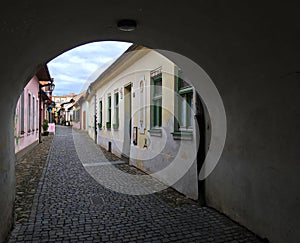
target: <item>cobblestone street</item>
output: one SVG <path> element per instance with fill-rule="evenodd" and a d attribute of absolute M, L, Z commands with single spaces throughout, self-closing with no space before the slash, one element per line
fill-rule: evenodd
<path fill-rule="evenodd" d="M 50 146 L 52 141 L 53 135 L 47 136 L 42 136 L 42 143 L 40 143 L 31 150 L 21 157 L 17 159 L 16 164 L 16 188 L 15 211 L 15 216 L 16 224 L 27 222 L 30 216 L 31 209 L 34 196 L 41 177 L 44 166 L 46 162 Z"/>
<path fill-rule="evenodd" d="M 171 189 L 167 189 L 162 192 L 145 195 L 133 195 L 153 191 L 159 187 L 159 182 L 147 176 L 144 181 L 128 175 L 143 173 L 129 166 L 123 161 L 104 151 L 98 146 L 84 133 L 73 130 L 69 127 L 58 126 L 52 144 L 44 170 L 34 198 L 30 217 L 28 221 L 17 224 L 10 237 L 9 242 L 262 242 L 253 233 L 233 222 L 223 215 L 208 207 L 200 207 L 197 203 L 185 198 Z M 116 192 L 118 191 L 127 192 L 128 189 L 129 194 Z M 171 203 L 173 199 L 181 203 Z"/>

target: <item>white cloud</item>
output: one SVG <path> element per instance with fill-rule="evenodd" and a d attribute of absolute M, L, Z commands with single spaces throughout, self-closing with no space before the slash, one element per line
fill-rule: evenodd
<path fill-rule="evenodd" d="M 111 57 L 106 56 L 108 57 L 102 56 L 95 56 L 93 57 L 92 57 L 90 61 L 97 63 L 101 63 L 103 64 L 111 61 L 115 58 Z"/>
<path fill-rule="evenodd" d="M 57 61 L 58 62 L 52 61 L 54 62 L 51 62 L 48 64 L 49 68 L 53 69 L 57 68 L 60 69 L 65 69 L 70 67 L 70 63 Z"/>
<path fill-rule="evenodd" d="M 78 84 L 82 83 L 82 79 L 80 79 L 76 77 L 63 74 L 58 74 L 55 79 L 55 84 L 56 82 L 56 80 L 60 80 L 59 83 L 59 85 L 64 84 L 67 82 L 68 83 L 80 83 Z"/>
<path fill-rule="evenodd" d="M 128 48 L 131 44 L 132 43 L 125 42 L 109 41 L 105 41 L 103 42 L 95 42 L 80 46 L 73 49 L 75 51 L 80 50 L 80 52 L 82 51 L 86 53 L 91 52 L 104 52 L 110 49 L 116 49 L 123 50 Z"/>
<path fill-rule="evenodd" d="M 89 84 L 93 82 L 99 77 L 101 73 L 105 71 L 113 62 L 113 60 L 105 64 L 101 67 L 98 68 L 92 73 L 91 74 L 85 81 L 82 85 L 80 92 L 82 92 L 88 88 Z"/>
<path fill-rule="evenodd" d="M 74 63 L 80 64 L 86 62 L 86 60 L 85 59 L 78 56 L 74 56 L 76 55 L 70 57 L 72 58 L 69 58 L 69 62 Z"/>
<path fill-rule="evenodd" d="M 84 88 L 86 89 L 91 82 L 92 82 L 129 47 L 132 43 L 106 41 L 108 42 L 96 42 L 77 47 L 60 55 L 48 63 L 49 70 L 51 75 L 55 80 L 56 88 L 55 86 L 54 94 L 59 95 L 70 91 L 71 92 L 79 93 Z"/>
<path fill-rule="evenodd" d="M 87 63 L 82 63 L 81 66 L 81 68 L 86 70 L 87 71 L 91 73 L 95 71 L 98 67 L 98 65 L 94 63 L 90 63 L 86 62 Z"/>

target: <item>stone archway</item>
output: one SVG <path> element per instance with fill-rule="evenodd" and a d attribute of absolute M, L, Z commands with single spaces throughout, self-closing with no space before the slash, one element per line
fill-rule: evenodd
<path fill-rule="evenodd" d="M 300 237 L 298 230 L 300 213 L 299 204 L 299 147 L 300 102 L 299 91 L 299 31 L 300 22 L 297 11 L 297 1 L 278 5 L 253 1 L 249 3 L 240 2 L 231 3 L 220 1 L 195 1 L 186 3 L 161 1 L 144 2 L 138 1 L 123 2 L 100 1 L 91 3 L 75 2 L 68 4 L 57 1 L 41 3 L 35 0 L 29 3 L 12 1 L 1 6 L 0 15 L 1 52 L 0 79 L 1 84 L 0 95 L 1 112 L 0 131 L 0 240 L 4 239 L 11 225 L 14 194 L 14 170 L 13 123 L 14 107 L 21 89 L 42 63 L 46 62 L 63 52 L 78 45 L 97 40 L 118 40 L 132 42 L 158 49 L 173 51 L 190 58 L 207 72 L 214 82 L 224 102 L 228 124 L 226 145 L 219 164 L 213 172 L 206 180 L 206 198 L 209 205 L 218 209 L 262 236 L 266 236 L 273 242 L 296 242 Z M 131 18 L 137 21 L 138 26 L 135 32 L 120 32 L 116 27 L 116 21 L 124 18 Z"/>

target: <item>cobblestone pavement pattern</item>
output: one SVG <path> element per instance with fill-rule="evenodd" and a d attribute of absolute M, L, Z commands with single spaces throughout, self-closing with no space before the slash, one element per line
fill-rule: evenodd
<path fill-rule="evenodd" d="M 15 211 L 15 218 L 16 224 L 27 222 L 30 216 L 33 200 L 36 190 L 38 184 L 43 171 L 43 168 L 46 162 L 50 146 L 51 146 L 53 135 L 50 134 L 49 136 L 42 136 L 42 143 L 40 143 L 31 150 L 21 157 L 16 160 L 15 172 L 16 176 L 16 188 Z"/>
<path fill-rule="evenodd" d="M 107 162 L 108 160 L 98 146 L 89 144 L 87 136 L 79 132 L 74 132 L 68 127 L 57 127 L 48 158 L 41 180 L 33 201 L 33 205 L 29 221 L 21 224 L 17 224 L 11 235 L 9 242 L 261 242 L 254 234 L 214 210 L 207 207 L 197 207 L 190 205 L 183 207 L 174 207 L 164 201 L 160 194 L 138 195 L 128 195 L 110 190 L 100 184 L 88 173 L 86 169 L 96 168 L 102 176 L 101 168 L 107 172 L 107 166 L 114 166 L 99 162 Z M 83 166 L 77 153 L 75 144 L 80 144 L 81 150 L 88 151 L 86 163 L 99 163 L 92 166 Z M 126 172 L 125 164 L 115 166 Z M 110 174 L 110 178 L 118 179 L 119 173 L 115 175 Z M 123 176 L 122 180 L 127 179 Z"/>

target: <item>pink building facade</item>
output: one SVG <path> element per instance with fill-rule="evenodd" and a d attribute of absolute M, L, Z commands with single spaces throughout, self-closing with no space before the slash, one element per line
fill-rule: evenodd
<path fill-rule="evenodd" d="M 27 148 L 36 145 L 39 141 L 39 113 L 40 109 L 39 98 L 39 80 L 35 75 L 25 87 L 17 103 L 15 115 L 15 128 L 14 132 L 15 142 L 15 153 L 20 153 Z"/>

